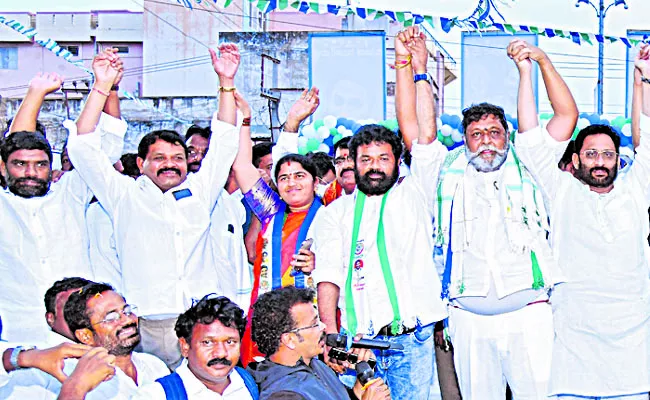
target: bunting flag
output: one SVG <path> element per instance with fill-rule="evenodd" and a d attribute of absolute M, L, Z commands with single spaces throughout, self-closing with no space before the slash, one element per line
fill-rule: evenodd
<path fill-rule="evenodd" d="M 93 72 L 84 66 L 82 60 L 72 60 L 73 55 L 68 50 L 61 48 L 55 40 L 42 36 L 33 28 L 24 26 L 23 24 L 13 19 L 0 15 L 0 23 L 23 35 L 35 43 L 47 49 L 58 57 L 62 58 L 69 63 L 79 68 L 94 77 Z M 125 97 L 135 102 L 145 108 L 151 109 L 176 121 L 185 124 L 190 123 L 171 114 L 148 105 L 131 93 L 124 90 L 120 89 L 120 94 Z M 191 0 L 184 0 L 189 2 Z"/>
<path fill-rule="evenodd" d="M 566 30 L 525 25 L 506 24 L 494 1 L 506 2 L 502 0 L 479 0 L 479 4 L 470 17 L 462 19 L 458 17 L 437 17 L 406 11 L 382 10 L 366 8 L 349 5 L 338 5 L 326 4 L 314 1 L 296 0 L 248 0 L 264 13 L 279 10 L 293 9 L 302 13 L 308 13 L 331 14 L 339 16 L 355 15 L 360 18 L 368 20 L 373 20 L 383 17 L 389 18 L 406 26 L 410 26 L 427 22 L 435 27 L 439 27 L 446 33 L 450 32 L 452 28 L 470 29 L 481 31 L 493 29 L 513 35 L 519 33 L 530 33 L 551 38 L 555 37 L 568 39 L 579 45 L 585 43 L 592 45 L 596 42 L 619 42 L 630 48 L 637 45 L 645 40 L 623 37 L 603 36 L 591 33 L 577 32 Z M 203 1 L 212 1 L 219 6 L 218 0 L 175 0 L 187 8 L 192 9 L 192 2 L 199 4 Z M 232 0 L 226 0 L 220 7 L 225 8 L 231 4 Z M 496 22 L 491 13 L 495 13 L 501 18 L 502 22 Z"/>

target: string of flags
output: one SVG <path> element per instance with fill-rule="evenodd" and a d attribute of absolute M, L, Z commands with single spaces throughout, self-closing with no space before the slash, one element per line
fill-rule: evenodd
<path fill-rule="evenodd" d="M 94 77 L 93 72 L 84 66 L 82 60 L 72 60 L 73 56 L 67 49 L 63 48 L 54 40 L 40 34 L 33 28 L 24 26 L 22 23 L 13 19 L 0 15 L 0 23 L 23 35 L 35 43 L 45 48 L 57 56 Z M 169 113 L 147 104 L 138 97 L 126 90 L 120 89 L 120 94 L 124 97 L 128 98 L 144 108 L 151 109 L 171 119 L 184 124 L 189 124 L 189 122 L 179 118 Z"/>
<path fill-rule="evenodd" d="M 362 19 L 373 20 L 385 17 L 408 26 L 421 24 L 427 22 L 435 27 L 439 27 L 448 34 L 453 28 L 471 29 L 479 32 L 495 29 L 508 34 L 525 33 L 530 33 L 551 38 L 555 37 L 568 39 L 579 45 L 586 43 L 590 45 L 597 43 L 611 43 L 620 42 L 630 48 L 646 40 L 612 36 L 566 30 L 528 25 L 512 24 L 504 22 L 498 22 L 490 16 L 490 6 L 502 17 L 494 5 L 493 0 L 481 0 L 485 5 L 479 7 L 471 17 L 465 18 L 455 17 L 451 18 L 434 16 L 407 11 L 383 10 L 346 5 L 324 4 L 319 2 L 299 0 L 250 0 L 262 13 L 269 13 L 275 10 L 283 10 L 292 9 L 304 13 L 332 14 L 339 16 L 356 16 Z M 205 1 L 212 1 L 223 8 L 229 7 L 233 0 L 227 0 L 221 4 L 219 0 L 175 0 L 189 9 L 193 9 L 193 3 L 200 4 Z"/>

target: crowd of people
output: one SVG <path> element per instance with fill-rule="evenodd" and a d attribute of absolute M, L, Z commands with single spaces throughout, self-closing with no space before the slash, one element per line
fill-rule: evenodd
<path fill-rule="evenodd" d="M 251 108 L 234 84 L 240 60 L 237 45 L 223 44 L 210 54 L 219 81 L 218 106 L 209 127 L 191 126 L 184 136 L 173 130 L 156 130 L 142 137 L 136 154 L 121 154 L 127 126 L 121 115 L 118 88 L 125 69 L 116 49 L 106 49 L 93 59 L 94 83 L 77 120 L 63 122 L 69 134 L 59 171 L 52 171 L 52 149 L 37 121 L 45 97 L 61 88 L 63 78 L 52 72 L 35 76 L 0 146 L 0 167 L 6 188 L 0 194 L 0 311 L 0 399 L 439 399 L 446 382 L 453 381 L 463 399 L 502 400 L 508 391 L 513 399 L 595 399 L 648 400 L 650 389 L 650 259 L 648 211 L 650 204 L 650 46 L 642 46 L 636 58 L 633 113 L 636 154 L 631 165 L 620 171 L 618 132 L 605 125 L 586 126 L 571 142 L 579 111 L 568 87 L 543 50 L 516 39 L 504 51 L 519 71 L 518 133 L 509 132 L 503 109 L 486 101 L 463 110 L 464 145 L 450 151 L 437 140 L 436 114 L 425 40 L 417 27 L 408 27 L 395 38 L 396 101 L 399 135 L 382 125 L 369 124 L 334 144 L 334 158 L 324 153 L 297 154 L 299 126 L 319 108 L 319 89 L 306 89 L 290 109 L 276 144 L 251 142 Z M 533 87 L 534 65 L 538 66 L 555 116 L 544 127 L 539 124 Z M 452 347 L 453 358 L 436 357 Z"/>

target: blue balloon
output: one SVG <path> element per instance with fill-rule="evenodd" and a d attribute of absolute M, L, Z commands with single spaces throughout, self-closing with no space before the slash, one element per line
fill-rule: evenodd
<path fill-rule="evenodd" d="M 356 133 L 362 126 L 361 124 L 354 122 L 349 129 L 353 131 L 352 132 L 356 134 Z"/>
<path fill-rule="evenodd" d="M 452 115 L 449 119 L 449 124 L 451 127 L 460 131 L 462 131 L 461 126 L 462 126 L 462 122 L 461 118 L 457 115 Z"/>
<path fill-rule="evenodd" d="M 441 121 L 443 125 L 452 125 L 450 122 L 451 116 L 447 114 L 442 114 L 440 117 Z"/>
<path fill-rule="evenodd" d="M 339 126 L 343 126 L 348 129 L 351 129 L 351 125 L 355 122 L 347 118 L 339 118 L 337 121 L 337 127 Z"/>
<path fill-rule="evenodd" d="M 322 142 L 327 145 L 331 148 L 333 145 L 334 137 L 331 135 Z"/>

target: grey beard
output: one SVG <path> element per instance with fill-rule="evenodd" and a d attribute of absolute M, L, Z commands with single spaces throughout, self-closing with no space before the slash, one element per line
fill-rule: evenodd
<path fill-rule="evenodd" d="M 465 152 L 470 164 L 479 172 L 490 172 L 498 170 L 506 160 L 510 145 L 509 141 L 506 140 L 504 149 L 499 149 L 491 145 L 483 145 L 478 148 L 476 152 L 471 152 L 467 146 L 465 146 Z M 492 161 L 489 162 L 480 157 L 480 153 L 486 150 L 495 151 L 496 153 Z"/>

